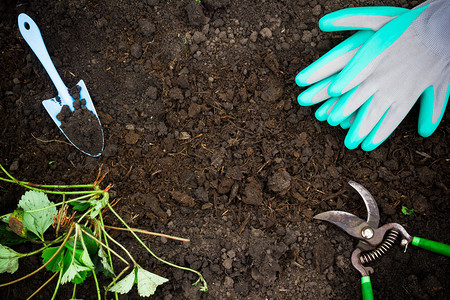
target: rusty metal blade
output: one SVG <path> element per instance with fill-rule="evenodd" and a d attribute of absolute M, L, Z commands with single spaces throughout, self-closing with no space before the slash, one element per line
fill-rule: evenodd
<path fill-rule="evenodd" d="M 334 224 L 342 229 L 350 235 L 358 239 L 362 239 L 361 233 L 362 229 L 366 227 L 370 227 L 368 223 L 356 216 L 352 214 L 346 212 L 340 211 L 327 211 L 314 216 L 314 219 L 324 220 Z"/>
<path fill-rule="evenodd" d="M 367 222 L 371 227 L 375 229 L 378 228 L 380 216 L 379 215 L 379 210 L 376 202 L 374 198 L 367 189 L 365 189 L 362 185 L 358 183 L 353 181 L 349 181 L 349 185 L 351 185 L 361 196 L 364 201 L 366 208 L 368 212 Z"/>

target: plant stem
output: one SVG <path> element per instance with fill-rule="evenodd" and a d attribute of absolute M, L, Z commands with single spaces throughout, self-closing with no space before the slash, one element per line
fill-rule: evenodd
<path fill-rule="evenodd" d="M 112 282 L 104 289 L 107 291 L 108 291 L 110 287 L 114 285 L 121 277 L 129 268 L 130 267 L 129 265 L 121 271 L 118 276 L 114 278 Z M 134 269 L 133 267 L 133 271 L 134 273 Z M 105 295 L 106 297 L 106 294 Z"/>
<path fill-rule="evenodd" d="M 92 197 L 93 196 L 96 194 L 98 194 L 98 192 L 94 191 L 90 192 L 92 193 L 82 196 L 72 199 L 65 201 L 65 203 L 69 203 Z M 59 206 L 63 204 L 63 202 L 59 202 L 45 207 L 43 208 L 32 210 L 25 211 L 23 212 L 30 213 L 37 212 L 45 210 L 49 208 L 55 207 Z M 5 216 L 10 215 L 8 214 L 5 215 L 0 217 L 1 218 L 3 218 Z M 65 194 L 62 195 L 65 196 Z"/>
<path fill-rule="evenodd" d="M 92 235 L 85 230 L 82 229 L 83 234 L 87 235 L 89 237 L 104 247 L 109 251 L 115 255 L 126 264 L 129 265 L 129 262 L 125 260 L 122 256 L 116 253 L 116 252 Z"/>
<path fill-rule="evenodd" d="M 57 185 L 53 186 L 49 185 L 45 185 L 33 184 L 29 182 L 19 181 L 15 179 L 8 179 L 0 176 L 0 180 L 7 182 L 14 183 L 24 187 L 28 189 L 33 190 L 39 191 L 50 194 L 82 194 L 93 193 L 98 192 L 96 193 L 100 193 L 103 191 L 59 191 L 49 190 L 45 188 L 58 188 L 62 189 L 67 188 L 93 188 L 93 185 L 77 185 L 69 186 L 71 185 L 63 186 L 59 186 Z M 36 188 L 38 187 L 44 187 L 42 188 Z"/>
<path fill-rule="evenodd" d="M 114 239 L 108 234 L 104 228 L 101 230 L 103 230 L 108 239 L 112 240 L 111 241 L 117 245 L 127 254 L 134 264 L 134 265 L 138 265 L 138 264 L 134 259 L 127 249 L 122 245 Z"/>
<path fill-rule="evenodd" d="M 71 299 L 76 299 L 76 296 L 75 298 L 77 284 L 74 284 L 73 292 L 72 295 Z"/>
<path fill-rule="evenodd" d="M 61 245 L 60 245 L 58 249 L 48 261 L 40 267 L 34 271 L 18 279 L 2 284 L 0 284 L 0 287 L 2 287 L 10 285 L 16 283 L 25 279 L 35 274 L 44 268 L 56 257 L 67 242 L 74 228 L 74 226 L 71 226 L 70 229 Z"/>
<path fill-rule="evenodd" d="M 59 271 L 55 273 L 54 273 L 50 279 L 48 280 L 40 287 L 31 295 L 27 298 L 27 300 L 31 299 L 33 297 L 40 291 L 50 282 L 54 279 L 54 277 L 60 273 L 60 271 Z"/>
<path fill-rule="evenodd" d="M 114 272 L 114 268 L 113 266 L 112 259 L 108 243 L 107 238 L 104 232 L 101 229 L 101 233 L 99 233 L 100 238 L 101 236 L 102 232 L 105 238 L 105 242 L 106 246 L 108 246 L 107 250 L 108 252 L 108 261 L 110 265 L 112 271 Z M 99 214 L 99 216 L 101 228 L 104 228 L 105 226 L 103 220 L 103 214 Z M 117 292 L 114 292 L 116 300 L 119 300 Z M 96 228 L 99 228 L 98 221 L 96 225 Z M 107 290 L 105 293 L 105 300 L 106 300 L 106 298 Z"/>
<path fill-rule="evenodd" d="M 21 257 L 25 257 L 33 255 L 38 253 L 44 250 L 53 244 L 57 243 L 65 236 L 61 236 L 47 244 L 43 247 L 37 250 L 27 253 L 21 254 Z"/>
<path fill-rule="evenodd" d="M 63 273 L 61 268 L 61 270 L 57 272 L 59 272 L 58 280 L 53 294 L 51 300 L 54 300 L 56 296 L 57 292 L 58 291 L 61 280 Z"/>
<path fill-rule="evenodd" d="M 162 262 L 170 266 L 187 271 L 193 272 L 199 276 L 199 280 L 202 282 L 203 286 L 202 290 L 207 290 L 207 284 L 201 273 L 197 271 L 190 268 L 179 266 L 173 263 L 167 261 L 160 258 L 149 249 L 145 244 L 128 225 L 115 211 L 108 202 L 108 206 L 111 211 L 124 225 L 132 234 L 138 241 L 153 257 Z"/>
<path fill-rule="evenodd" d="M 158 236 L 165 237 L 171 239 L 185 242 L 189 242 L 190 240 L 188 239 L 177 237 L 159 233 L 152 232 L 140 229 L 135 228 L 131 228 L 132 231 L 136 232 L 141 233 Z M 111 226 L 104 225 L 105 228 L 108 228 L 116 230 L 125 231 L 131 231 L 127 228 L 123 228 Z"/>
<path fill-rule="evenodd" d="M 100 290 L 97 278 L 95 271 L 96 270 L 92 270 L 92 272 L 96 286 L 98 299 L 100 300 L 101 298 Z"/>

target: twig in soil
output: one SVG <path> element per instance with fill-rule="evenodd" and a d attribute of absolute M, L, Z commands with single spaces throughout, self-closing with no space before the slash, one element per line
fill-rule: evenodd
<path fill-rule="evenodd" d="M 188 239 L 177 237 L 159 233 L 152 232 L 140 229 L 135 228 L 131 228 L 131 230 L 135 232 L 147 234 L 157 236 L 165 237 L 171 239 L 180 241 L 185 242 L 190 242 L 190 240 Z M 108 228 L 116 230 L 125 231 L 130 231 L 126 228 L 123 228 L 105 225 L 103 226 L 106 228 Z"/>
<path fill-rule="evenodd" d="M 46 143 L 55 142 L 63 143 L 68 145 L 73 146 L 72 144 L 65 141 L 59 140 L 46 140 L 40 139 L 36 137 L 31 133 L 32 137 L 38 141 Z"/>
<path fill-rule="evenodd" d="M 240 234 L 244 231 L 246 226 L 248 223 L 250 219 L 251 214 L 249 212 L 246 218 L 242 224 L 240 228 L 239 233 Z"/>
<path fill-rule="evenodd" d="M 345 193 L 345 190 L 341 190 L 322 199 L 322 201 L 327 201 L 334 198 L 339 196 Z M 316 190 L 322 193 L 324 193 L 318 190 Z"/>
<path fill-rule="evenodd" d="M 258 175 L 271 161 L 270 159 L 262 165 L 257 172 Z"/>

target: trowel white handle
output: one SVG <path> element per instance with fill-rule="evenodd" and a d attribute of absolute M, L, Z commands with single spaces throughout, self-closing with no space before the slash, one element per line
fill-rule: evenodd
<path fill-rule="evenodd" d="M 25 40 L 33 51 L 42 64 L 56 88 L 62 101 L 70 107 L 70 108 L 74 108 L 72 103 L 65 103 L 67 100 L 71 99 L 68 89 L 63 82 L 56 69 L 49 55 L 44 42 L 40 31 L 38 27 L 34 21 L 27 14 L 21 13 L 18 17 L 18 24 L 20 32 Z"/>

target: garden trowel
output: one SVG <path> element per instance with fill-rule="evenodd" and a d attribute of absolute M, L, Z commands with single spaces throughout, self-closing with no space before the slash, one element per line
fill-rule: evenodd
<path fill-rule="evenodd" d="M 42 64 L 56 88 L 58 92 L 58 96 L 42 102 L 45 108 L 53 120 L 70 142 L 79 150 L 88 155 L 95 157 L 100 156 L 104 147 L 104 138 L 101 124 L 85 84 L 81 79 L 76 86 L 70 90 L 66 87 L 58 73 L 49 55 L 43 40 L 40 30 L 34 21 L 27 15 L 23 13 L 18 16 L 18 25 L 21 34 Z"/>

